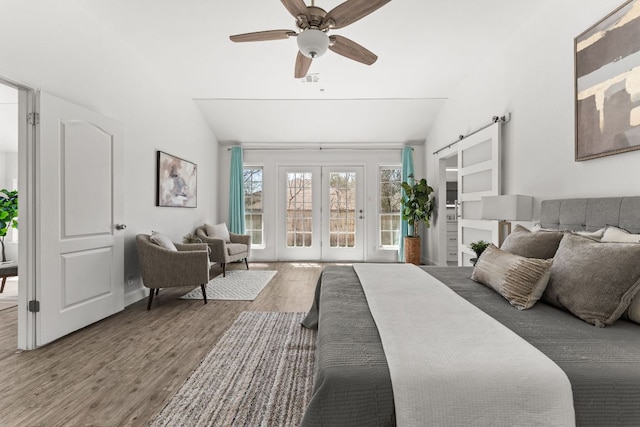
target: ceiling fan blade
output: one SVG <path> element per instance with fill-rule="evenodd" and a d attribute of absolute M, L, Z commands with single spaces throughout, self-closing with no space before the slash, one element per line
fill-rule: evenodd
<path fill-rule="evenodd" d="M 308 12 L 307 7 L 303 0 L 281 0 L 286 9 L 287 9 L 294 18 L 298 19 L 299 16 L 302 15 L 306 16 L 308 19 L 309 15 Z"/>
<path fill-rule="evenodd" d="M 325 17 L 323 21 L 325 25 L 329 23 L 329 27 L 336 29 L 342 28 L 370 14 L 391 1 L 392 0 L 347 0 L 330 11 Z"/>
<path fill-rule="evenodd" d="M 332 35 L 330 38 L 330 42 L 329 49 L 338 54 L 367 65 L 371 65 L 379 58 L 369 50 L 347 38 L 337 35 Z"/>
<path fill-rule="evenodd" d="M 302 78 L 306 76 L 312 62 L 312 59 L 305 56 L 299 51 L 296 60 L 295 67 L 295 71 L 294 78 Z"/>
<path fill-rule="evenodd" d="M 279 30 L 273 30 L 256 32 L 241 34 L 234 35 L 230 36 L 230 40 L 234 42 L 247 42 L 264 41 L 284 39 L 297 35 L 296 31 L 281 29 Z"/>

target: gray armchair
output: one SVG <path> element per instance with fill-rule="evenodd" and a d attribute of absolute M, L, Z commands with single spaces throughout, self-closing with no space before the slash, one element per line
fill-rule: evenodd
<path fill-rule="evenodd" d="M 158 296 L 159 288 L 190 286 L 201 286 L 205 305 L 207 301 L 205 286 L 209 281 L 210 262 L 209 262 L 207 245 L 203 243 L 187 244 L 174 244 L 177 252 L 160 246 L 150 240 L 150 235 L 140 234 L 135 237 L 144 287 L 150 288 L 147 310 L 150 310 L 154 294 Z"/>
<path fill-rule="evenodd" d="M 244 259 L 246 267 L 249 270 L 248 261 L 250 255 L 251 241 L 251 236 L 229 233 L 230 238 L 230 242 L 226 242 L 223 238 L 212 238 L 207 235 L 206 227 L 204 225 L 196 228 L 196 236 L 209 245 L 210 249 L 210 260 L 221 264 L 223 271 L 223 277 L 226 277 L 226 264 L 232 262 Z"/>

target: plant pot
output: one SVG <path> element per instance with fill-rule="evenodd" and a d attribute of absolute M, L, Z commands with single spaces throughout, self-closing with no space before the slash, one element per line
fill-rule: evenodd
<path fill-rule="evenodd" d="M 405 263 L 411 263 L 417 265 L 421 264 L 421 240 L 420 236 L 406 236 L 404 239 L 404 257 Z"/>

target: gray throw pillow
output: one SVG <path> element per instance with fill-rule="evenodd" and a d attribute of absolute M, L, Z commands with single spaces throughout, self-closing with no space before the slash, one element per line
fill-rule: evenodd
<path fill-rule="evenodd" d="M 206 232 L 208 237 L 213 238 L 218 238 L 223 240 L 228 243 L 230 242 L 230 234 L 225 222 L 220 224 L 214 225 L 204 224 Z"/>
<path fill-rule="evenodd" d="M 633 297 L 640 289 L 640 245 L 631 243 L 605 243 L 588 238 L 567 233 L 561 242 L 552 266 L 549 283 L 542 299 L 558 307 L 564 308 L 583 320 L 600 327 L 611 324 L 620 317 L 629 306 Z"/>
<path fill-rule="evenodd" d="M 166 236 L 162 234 L 155 231 L 152 231 L 150 238 L 151 241 L 159 246 L 172 251 L 177 251 L 177 249 L 174 243 Z"/>
<path fill-rule="evenodd" d="M 565 233 L 562 231 L 542 231 L 532 232 L 526 228 L 520 225 L 516 225 L 514 229 L 511 233 L 505 240 L 499 249 L 517 255 L 529 258 L 546 259 L 553 258 Z"/>
<path fill-rule="evenodd" d="M 552 259 L 546 260 L 522 257 L 501 250 L 492 244 L 487 247 L 478 260 L 472 274 L 471 279 L 490 287 L 504 297 L 511 304 L 519 309 L 527 309 L 532 307 L 540 298 L 547 286 Z"/>

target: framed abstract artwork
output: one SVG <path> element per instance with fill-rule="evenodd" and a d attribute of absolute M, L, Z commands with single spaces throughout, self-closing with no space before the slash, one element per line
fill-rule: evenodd
<path fill-rule="evenodd" d="M 576 123 L 575 161 L 581 161 L 640 149 L 640 1 L 634 0 L 625 3 L 599 22 L 575 38 L 575 67 Z"/>
<path fill-rule="evenodd" d="M 174 156 L 161 151 L 157 151 L 157 189 L 156 206 L 173 207 L 189 207 L 193 208 L 197 207 L 197 166 L 196 164 Z"/>

